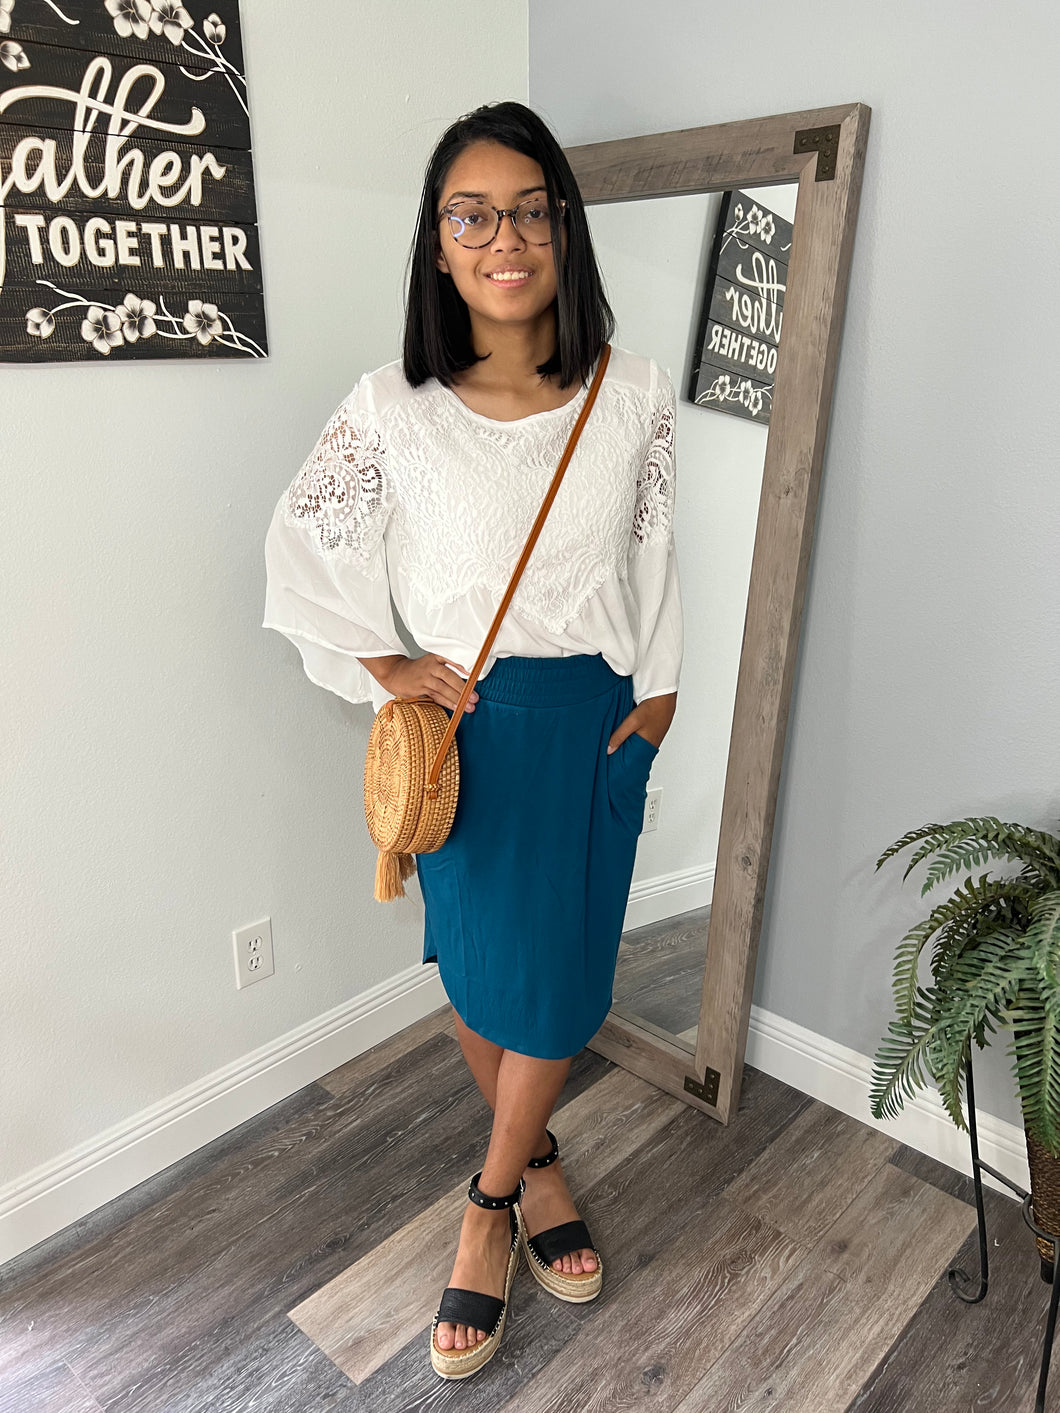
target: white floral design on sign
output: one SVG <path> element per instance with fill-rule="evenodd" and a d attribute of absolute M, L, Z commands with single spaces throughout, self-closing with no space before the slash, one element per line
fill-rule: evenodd
<path fill-rule="evenodd" d="M 28 333 L 43 339 L 48 337 L 55 331 L 55 319 L 50 311 L 38 307 L 28 311 L 26 316 Z"/>
<path fill-rule="evenodd" d="M 30 67 L 30 62 L 21 45 L 14 41 L 9 40 L 0 42 L 0 63 L 12 71 L 17 72 Z"/>
<path fill-rule="evenodd" d="M 204 302 L 198 299 L 189 300 L 188 310 L 183 317 L 184 328 L 194 335 L 203 346 L 209 344 L 214 337 L 223 333 L 223 326 L 219 317 L 217 305 Z"/>
<path fill-rule="evenodd" d="M 202 34 L 198 32 L 193 14 L 178 0 L 102 0 L 117 32 L 123 38 L 147 39 L 149 35 L 164 35 L 174 46 L 188 51 L 198 59 L 208 59 L 212 66 L 204 71 L 190 70 L 180 65 L 180 72 L 195 82 L 201 82 L 220 74 L 229 85 L 244 112 L 248 112 L 245 95 L 246 79 L 231 62 L 222 55 L 220 48 L 226 38 L 226 26 L 217 12 L 211 12 L 202 21 Z M 0 0 L 0 32 L 3 32 L 3 7 L 9 12 L 15 0 Z"/>
<path fill-rule="evenodd" d="M 105 7 L 113 19 L 115 31 L 123 38 L 134 36 L 140 39 L 146 39 L 149 32 L 148 22 L 151 14 L 151 6 L 147 0 L 105 0 Z"/>
<path fill-rule="evenodd" d="M 745 217 L 743 203 L 736 202 L 731 211 L 732 223 L 724 232 L 724 237 L 721 247 L 722 252 L 726 249 L 730 241 L 735 239 L 740 248 L 745 248 L 745 242 L 740 239 L 741 235 L 756 236 L 767 246 L 772 244 L 776 229 L 773 214 L 753 204 Z M 777 253 L 786 256 L 791 248 L 790 244 L 777 247 Z"/>
<path fill-rule="evenodd" d="M 93 345 L 100 354 L 109 355 L 111 347 L 119 345 L 123 342 L 119 319 L 113 310 L 106 310 L 97 305 L 90 305 L 81 326 L 82 337 Z"/>
<path fill-rule="evenodd" d="M 26 312 L 26 333 L 42 339 L 52 336 L 56 327 L 55 315 L 65 309 L 78 307 L 85 310 L 81 325 L 81 335 L 100 354 L 108 356 L 112 348 L 154 337 L 177 339 L 195 339 L 204 346 L 214 343 L 257 357 L 266 357 L 265 352 L 253 339 L 237 330 L 229 317 L 214 303 L 191 297 L 183 315 L 170 313 L 161 294 L 155 302 L 127 292 L 123 301 L 113 306 L 81 297 L 46 280 L 37 280 L 38 284 L 49 286 L 68 301 L 47 309 L 36 307 Z"/>
<path fill-rule="evenodd" d="M 750 380 L 745 378 L 736 379 L 725 372 L 716 377 L 710 387 L 696 398 L 697 405 L 707 405 L 711 403 L 737 402 L 744 406 L 752 416 L 757 417 L 763 410 L 765 397 L 771 399 L 771 390 L 756 388 Z"/>
<path fill-rule="evenodd" d="M 140 337 L 147 338 L 154 334 L 157 328 L 153 317 L 156 311 L 156 306 L 152 301 L 140 299 L 132 293 L 127 293 L 124 302 L 115 307 L 115 314 L 120 319 L 122 333 L 126 342 L 132 343 L 137 341 Z"/>
<path fill-rule="evenodd" d="M 164 33 L 167 39 L 176 46 L 183 45 L 184 31 L 193 27 L 194 22 L 190 14 L 178 0 L 153 0 L 149 22 L 149 28 L 156 35 Z"/>

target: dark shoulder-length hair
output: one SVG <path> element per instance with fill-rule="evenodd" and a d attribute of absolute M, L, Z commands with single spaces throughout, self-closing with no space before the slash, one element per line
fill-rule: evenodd
<path fill-rule="evenodd" d="M 536 160 L 543 170 L 550 211 L 556 268 L 556 345 L 551 357 L 537 369 L 542 376 L 559 373 L 561 388 L 587 380 L 605 344 L 614 334 L 614 318 L 595 259 L 584 203 L 565 154 L 545 122 L 532 110 L 514 100 L 481 106 L 453 123 L 440 138 L 428 163 L 407 273 L 403 351 L 404 374 L 414 387 L 433 376 L 449 387 L 455 375 L 487 356 L 474 353 L 469 312 L 450 275 L 438 269 L 439 225 L 436 215 L 447 175 L 455 159 L 471 144 L 485 140 L 498 143 Z M 566 229 L 566 253 L 563 257 L 560 230 Z"/>

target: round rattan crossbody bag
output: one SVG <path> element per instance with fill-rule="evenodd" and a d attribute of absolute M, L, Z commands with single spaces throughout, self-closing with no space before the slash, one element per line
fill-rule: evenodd
<path fill-rule="evenodd" d="M 556 472 L 481 649 L 452 714 L 430 697 L 392 698 L 376 714 L 369 737 L 364 774 L 364 804 L 369 833 L 378 850 L 374 898 L 382 902 L 405 896 L 404 882 L 415 870 L 414 854 L 435 851 L 444 843 L 455 817 L 459 785 L 459 764 L 455 736 L 459 722 L 556 494 L 597 395 L 611 353 L 610 345 L 604 344 L 586 401 L 572 430 Z"/>

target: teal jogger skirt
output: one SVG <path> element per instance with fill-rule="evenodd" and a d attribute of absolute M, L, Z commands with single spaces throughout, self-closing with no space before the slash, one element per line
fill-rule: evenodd
<path fill-rule="evenodd" d="M 600 654 L 557 657 L 501 657 L 479 683 L 476 710 L 464 713 L 456 734 L 460 768 L 459 802 L 449 835 L 439 850 L 415 856 L 425 908 L 423 963 L 437 961 L 444 988 L 457 1013 L 472 1031 L 505 1048 L 539 1058 L 558 1059 L 575 1055 L 598 1030 L 610 1009 L 616 960 L 643 813 L 649 772 L 658 748 L 635 731 L 609 756 L 609 735 L 634 706 L 631 677 L 617 674 Z"/>

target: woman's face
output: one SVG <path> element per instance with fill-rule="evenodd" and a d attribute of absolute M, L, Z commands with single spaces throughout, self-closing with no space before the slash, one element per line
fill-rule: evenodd
<path fill-rule="evenodd" d="M 505 216 L 493 240 L 476 250 L 461 246 L 453 239 L 447 219 L 438 217 L 440 247 L 436 259 L 438 268 L 450 274 L 471 315 L 472 325 L 505 324 L 534 323 L 546 315 L 556 297 L 556 276 L 552 244 L 538 245 L 527 240 Z M 445 177 L 438 209 L 460 200 L 474 199 L 499 209 L 511 210 L 528 197 L 546 198 L 543 170 L 534 159 L 494 142 L 478 142 L 465 149 L 454 161 Z"/>

